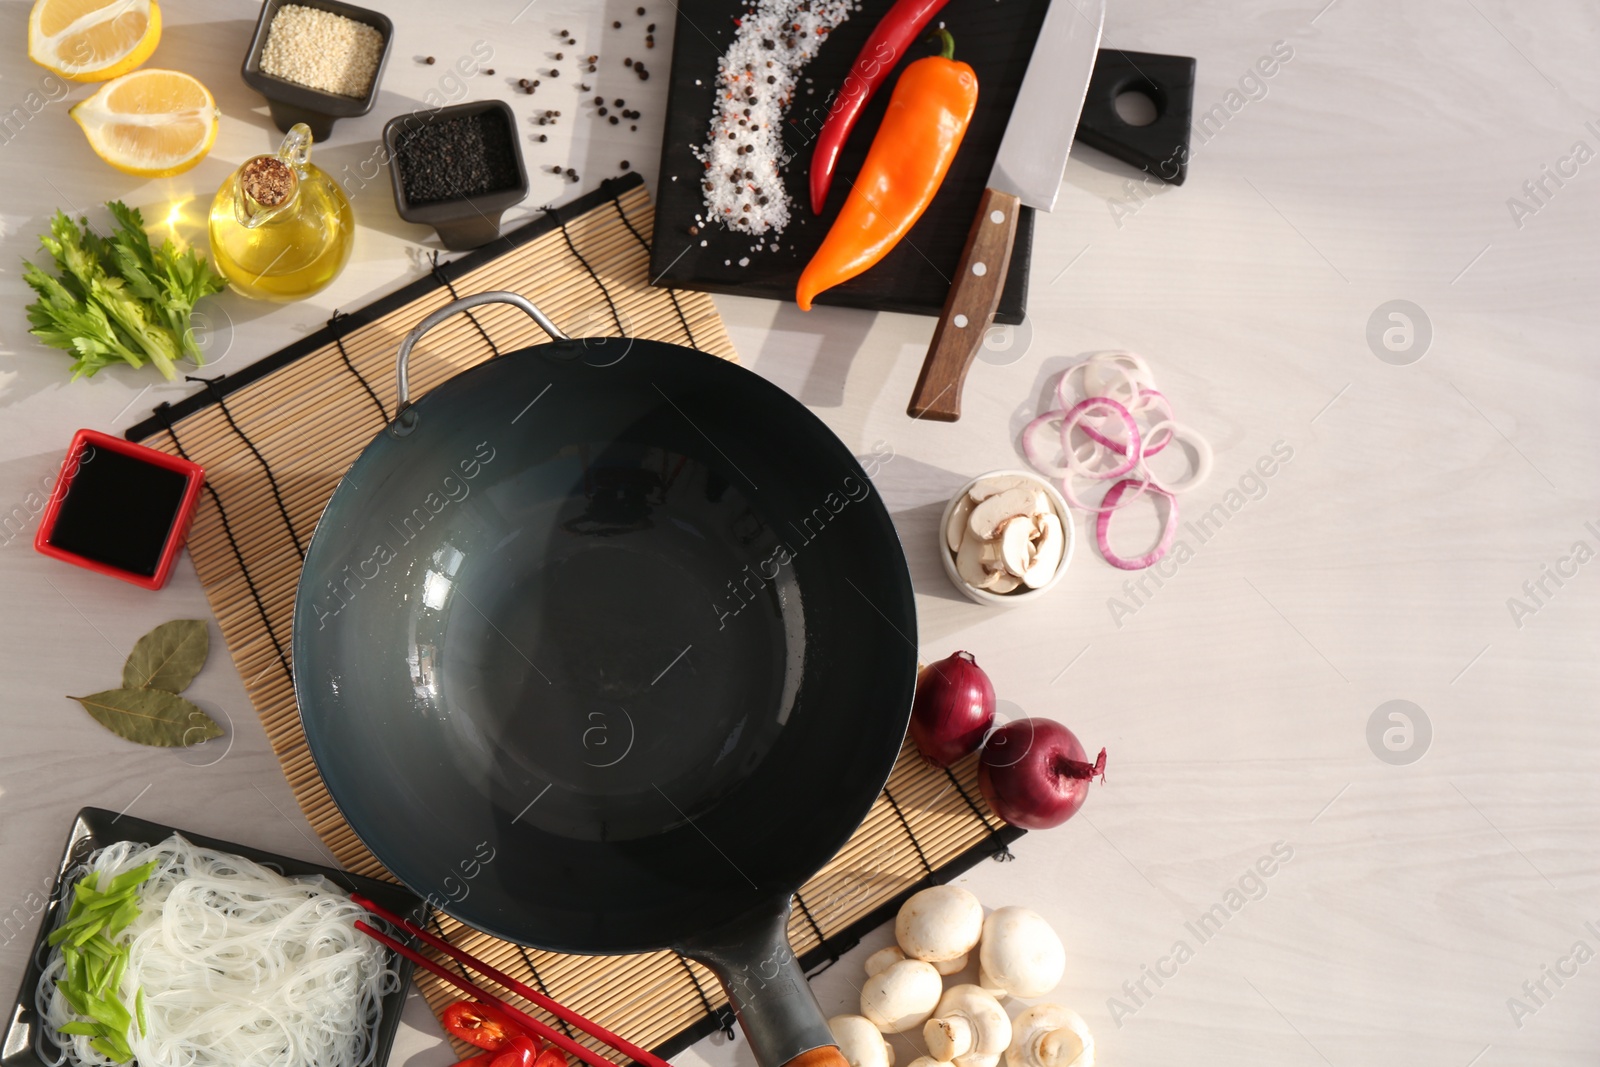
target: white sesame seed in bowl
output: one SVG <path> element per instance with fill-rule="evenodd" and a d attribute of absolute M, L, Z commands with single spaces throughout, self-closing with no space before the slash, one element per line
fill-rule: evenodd
<path fill-rule="evenodd" d="M 265 74 L 322 92 L 359 99 L 369 93 L 384 52 L 385 38 L 374 26 L 329 11 L 297 4 L 286 4 L 278 9 L 271 22 L 259 65 Z"/>

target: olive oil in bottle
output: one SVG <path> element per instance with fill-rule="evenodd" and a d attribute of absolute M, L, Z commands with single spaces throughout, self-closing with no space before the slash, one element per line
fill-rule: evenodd
<path fill-rule="evenodd" d="M 308 297 L 328 285 L 348 262 L 354 238 L 354 220 L 349 200 L 329 176 L 310 162 L 312 138 L 308 127 L 297 123 L 288 133 L 276 154 L 252 157 L 222 183 L 213 202 L 208 222 L 213 263 L 234 290 L 249 297 L 285 302 Z"/>

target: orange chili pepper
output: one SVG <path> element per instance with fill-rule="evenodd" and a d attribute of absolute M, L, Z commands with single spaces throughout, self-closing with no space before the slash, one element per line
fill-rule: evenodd
<path fill-rule="evenodd" d="M 814 296 L 868 270 L 886 255 L 911 229 L 937 192 L 958 149 L 976 106 L 978 88 L 976 74 L 968 64 L 953 60 L 953 37 L 941 28 L 942 53 L 910 63 L 900 77 L 856 181 L 826 237 L 800 276 L 795 298 L 801 310 L 810 310 Z"/>

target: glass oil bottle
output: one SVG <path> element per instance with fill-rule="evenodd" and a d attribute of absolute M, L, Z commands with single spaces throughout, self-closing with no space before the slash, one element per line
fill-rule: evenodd
<path fill-rule="evenodd" d="M 284 302 L 301 299 L 322 290 L 339 274 L 349 259 L 354 239 L 354 222 L 350 202 L 334 180 L 310 162 L 312 135 L 304 123 L 292 126 L 276 154 L 259 155 L 246 161 L 219 187 L 209 215 L 209 235 L 213 263 L 234 290 L 248 297 Z"/>

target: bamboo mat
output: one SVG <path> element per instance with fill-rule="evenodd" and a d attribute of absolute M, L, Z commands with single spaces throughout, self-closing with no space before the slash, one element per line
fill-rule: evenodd
<path fill-rule="evenodd" d="M 503 288 L 524 294 L 572 336 L 637 336 L 684 344 L 732 360 L 737 356 L 709 295 L 651 287 L 647 273 L 653 211 L 641 179 L 630 174 L 457 260 L 435 264 L 431 274 L 230 375 L 206 381 L 201 391 L 128 430 L 128 438 L 199 462 L 208 472 L 205 493 L 189 534 L 188 548 L 246 689 L 303 812 L 335 856 L 353 873 L 389 877 L 340 816 L 318 775 L 299 722 L 288 658 L 295 591 L 303 555 L 324 506 L 344 472 L 395 410 L 393 359 L 401 339 L 421 318 L 459 296 Z M 976 788 L 974 758 L 947 772 L 926 766 L 909 745 L 903 749 L 885 790 L 846 847 L 798 893 L 789 931 L 794 949 L 807 969 L 825 965 L 890 916 L 914 889 L 947 879 L 986 856 L 1009 857 L 1005 846 L 1021 834 L 993 817 Z M 731 1032 L 732 1016 L 719 985 L 706 969 L 671 952 L 615 957 L 583 957 L 529 950 L 488 937 L 440 914 L 431 921 L 442 936 L 634 1042 L 668 1056 L 717 1028 Z M 412 361 L 413 396 L 498 353 L 547 340 L 528 318 L 502 304 L 462 314 L 432 330 Z M 423 973 L 417 984 L 436 1013 L 460 996 L 452 986 Z M 518 1004 L 554 1025 L 566 1025 L 526 1003 Z"/>

